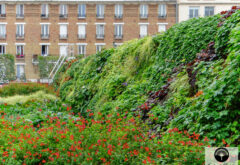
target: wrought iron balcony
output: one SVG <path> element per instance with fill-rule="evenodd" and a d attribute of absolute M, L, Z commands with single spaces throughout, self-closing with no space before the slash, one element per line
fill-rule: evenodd
<path fill-rule="evenodd" d="M 60 19 L 67 19 L 68 15 L 69 14 L 61 14 L 59 15 Z"/>
<path fill-rule="evenodd" d="M 123 37 L 123 35 L 114 35 L 114 38 L 117 39 L 122 39 Z"/>
<path fill-rule="evenodd" d="M 51 35 L 47 34 L 41 34 L 41 39 L 49 39 L 49 36 Z"/>
<path fill-rule="evenodd" d="M 115 19 L 122 19 L 123 18 L 123 14 L 115 14 Z"/>
<path fill-rule="evenodd" d="M 68 35 L 66 34 L 60 34 L 59 37 L 61 39 L 67 39 L 68 37 Z"/>
<path fill-rule="evenodd" d="M 16 39 L 24 39 L 25 34 L 16 34 Z"/>
<path fill-rule="evenodd" d="M 148 18 L 148 14 L 140 14 L 140 18 L 143 19 L 147 19 Z"/>
<path fill-rule="evenodd" d="M 104 39 L 104 34 L 96 34 L 96 39 Z"/>
<path fill-rule="evenodd" d="M 0 34 L 0 39 L 6 39 L 6 34 Z"/>
<path fill-rule="evenodd" d="M 16 18 L 22 19 L 23 17 L 24 19 L 24 14 L 16 14 Z"/>
<path fill-rule="evenodd" d="M 86 34 L 78 34 L 78 39 L 86 39 Z"/>

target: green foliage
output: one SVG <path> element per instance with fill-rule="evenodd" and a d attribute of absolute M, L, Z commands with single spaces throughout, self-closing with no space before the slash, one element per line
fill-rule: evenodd
<path fill-rule="evenodd" d="M 11 83 L 7 85 L 6 85 L 1 88 L 0 89 L 0 97 L 5 97 L 17 95 L 26 95 L 34 93 L 41 90 L 42 91 L 53 94 L 55 93 L 53 88 L 47 84 L 33 83 Z"/>
<path fill-rule="evenodd" d="M 59 57 L 53 56 L 38 56 L 39 66 L 40 77 L 41 79 L 48 78 L 49 75 L 52 70 L 53 66 L 54 68 L 55 63 Z"/>
<path fill-rule="evenodd" d="M 231 45 L 231 43 L 229 43 L 230 37 L 229 35 L 231 31 L 240 21 L 240 10 L 237 10 L 232 16 L 228 18 L 218 30 L 215 41 L 216 45 L 215 44 L 217 54 L 220 56 L 225 57 L 229 54 L 229 50 L 228 49 Z"/>
<path fill-rule="evenodd" d="M 15 80 L 16 78 L 15 69 L 14 60 L 14 56 L 9 54 L 3 54 L 5 55 L 0 55 L 0 81 L 2 78 L 5 82 L 6 80 L 10 81 Z"/>

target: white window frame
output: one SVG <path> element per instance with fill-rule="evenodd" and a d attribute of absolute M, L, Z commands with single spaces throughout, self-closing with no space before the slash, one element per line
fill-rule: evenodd
<path fill-rule="evenodd" d="M 41 44 L 41 52 L 41 56 L 48 56 L 49 54 L 49 44 Z M 43 49 L 43 45 L 47 50 L 45 54 L 42 53 L 43 51 L 42 52 Z"/>
<path fill-rule="evenodd" d="M 211 16 L 215 14 L 215 7 L 213 6 L 205 6 L 204 9 L 204 16 Z M 211 14 L 210 12 L 212 11 L 208 10 L 208 12 L 206 15 L 207 9 L 210 9 L 209 8 L 213 9 L 213 13 Z"/>
<path fill-rule="evenodd" d="M 86 54 L 86 50 L 87 44 L 85 43 L 79 43 L 78 45 L 77 43 L 78 49 L 78 54 L 80 55 L 84 55 L 85 58 Z"/>
<path fill-rule="evenodd" d="M 100 53 L 106 44 L 104 43 L 95 43 L 96 49 L 96 53 Z"/>
<path fill-rule="evenodd" d="M 116 39 L 121 39 L 123 36 L 123 23 L 114 23 L 114 35 Z"/>
<path fill-rule="evenodd" d="M 0 47 L 2 47 L 0 50 L 0 55 L 6 54 L 6 44 L 0 44 Z"/>
<path fill-rule="evenodd" d="M 97 4 L 96 7 L 96 14 L 97 18 L 104 18 L 105 10 L 105 6 L 102 4 Z"/>
<path fill-rule="evenodd" d="M 158 32 L 161 33 L 166 31 L 167 29 L 167 27 L 165 27 L 169 24 L 167 23 L 157 23 L 158 27 Z"/>
<path fill-rule="evenodd" d="M 44 38 L 48 38 L 49 36 L 49 24 L 41 24 L 41 37 Z"/>
<path fill-rule="evenodd" d="M 3 39 L 7 38 L 6 37 L 6 24 L 8 23 L 0 23 L 0 26 L 3 26 L 1 27 L 0 28 L 0 38 Z"/>
<path fill-rule="evenodd" d="M 44 17 L 48 17 L 49 13 L 49 5 L 47 4 L 42 4 L 41 7 L 41 16 Z"/>
<path fill-rule="evenodd" d="M 147 18 L 148 16 L 148 5 L 146 4 L 141 4 L 140 7 L 140 18 Z"/>
<path fill-rule="evenodd" d="M 16 55 L 24 55 L 25 54 L 24 45 L 25 44 L 17 44 L 16 47 Z M 22 49 L 21 49 L 20 50 L 20 54 L 18 51 L 20 46 L 20 48 L 22 47 Z"/>
<path fill-rule="evenodd" d="M 115 7 L 115 18 L 122 18 L 123 14 L 123 5 L 121 4 L 116 4 Z"/>
<path fill-rule="evenodd" d="M 0 4 L 1 8 L 0 12 L 0 16 L 3 15 L 7 14 L 6 13 L 6 5 L 4 4 Z"/>
<path fill-rule="evenodd" d="M 200 10 L 200 7 L 198 6 L 189 6 L 189 19 L 193 18 L 197 18 L 200 16 L 200 12 L 199 14 Z M 190 12 L 191 14 L 191 10 L 193 10 L 193 15 L 191 16 Z"/>
<path fill-rule="evenodd" d="M 86 18 L 86 4 L 79 4 L 78 7 L 78 18 Z M 84 7 L 84 11 L 83 9 Z"/>
<path fill-rule="evenodd" d="M 60 4 L 59 7 L 59 11 L 60 17 L 67 17 L 68 13 L 68 5 L 66 4 Z"/>
<path fill-rule="evenodd" d="M 158 17 L 161 18 L 165 18 L 167 15 L 167 5 L 165 4 L 159 4 L 158 7 Z"/>
<path fill-rule="evenodd" d="M 79 23 L 78 26 L 78 38 L 81 39 L 85 39 L 86 37 L 86 23 Z M 81 28 L 82 28 L 82 29 L 81 30 Z"/>
<path fill-rule="evenodd" d="M 68 23 L 59 23 L 59 33 L 60 39 L 64 39 L 68 38 Z M 62 27 L 65 26 L 66 28 L 66 34 L 62 34 L 64 33 L 61 34 L 61 31 L 64 29 L 61 30 L 61 26 Z"/>
<path fill-rule="evenodd" d="M 16 76 L 18 80 L 23 76 L 25 75 L 25 64 L 22 64 L 16 63 Z M 18 75 L 18 66 L 22 66 L 23 68 L 23 74 L 22 75 Z"/>
<path fill-rule="evenodd" d="M 25 23 L 20 23 L 16 24 L 16 36 L 18 37 L 22 37 L 20 38 L 24 37 L 25 33 L 25 32 L 24 28 L 25 29 L 24 25 L 25 27 Z M 20 29 L 20 30 L 19 31 L 19 29 Z M 19 32 L 20 32 L 20 33 L 19 34 Z"/>
<path fill-rule="evenodd" d="M 97 39 L 101 39 L 105 37 L 105 23 L 95 23 L 96 25 L 96 37 Z"/>
<path fill-rule="evenodd" d="M 139 32 L 139 34 L 140 38 L 142 38 L 148 35 L 148 27 L 149 23 L 139 23 L 140 34 Z M 146 34 L 141 34 L 141 29 L 142 27 L 146 27 Z"/>
<path fill-rule="evenodd" d="M 18 18 L 21 18 L 24 17 L 24 4 L 18 4 L 16 5 L 16 13 Z M 22 6 L 22 8 L 21 7 Z M 23 9 L 21 10 L 21 9 Z"/>

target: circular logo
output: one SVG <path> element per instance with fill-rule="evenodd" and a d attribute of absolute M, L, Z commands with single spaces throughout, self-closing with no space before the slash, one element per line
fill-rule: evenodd
<path fill-rule="evenodd" d="M 225 148 L 218 148 L 215 152 L 214 154 L 215 158 L 218 162 L 226 162 L 224 161 L 228 160 L 229 156 L 229 153 L 227 149 Z"/>

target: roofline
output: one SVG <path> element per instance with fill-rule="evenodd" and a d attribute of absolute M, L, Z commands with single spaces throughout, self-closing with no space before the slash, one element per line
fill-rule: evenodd
<path fill-rule="evenodd" d="M 178 1 L 176 0 L 100 0 L 102 1 L 96 0 L 37 0 L 39 1 L 33 0 L 0 0 L 0 3 L 32 3 L 37 3 L 35 4 L 44 3 L 99 3 L 97 4 L 102 3 L 175 3 Z"/>

